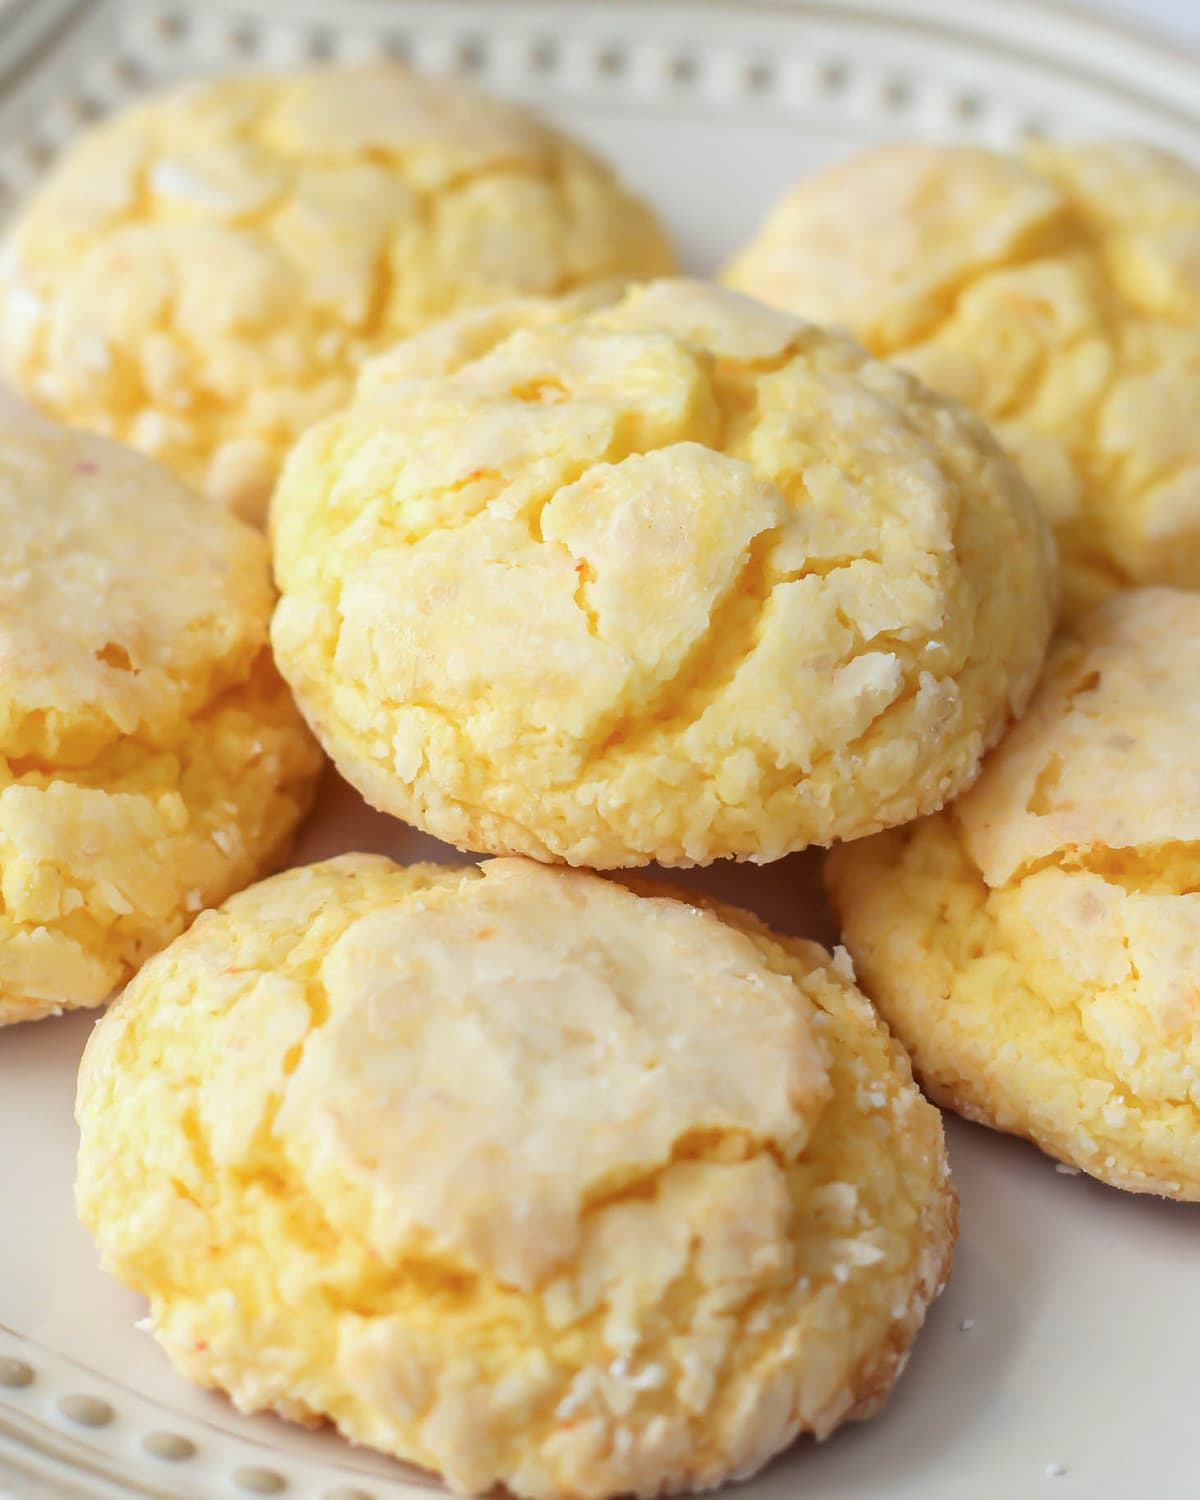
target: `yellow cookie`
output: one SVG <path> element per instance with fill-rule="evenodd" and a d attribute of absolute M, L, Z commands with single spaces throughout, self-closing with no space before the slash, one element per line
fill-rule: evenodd
<path fill-rule="evenodd" d="M 1117 588 L 1155 581 L 1200 588 L 1200 172 L 1160 152 L 1129 144 L 1067 148 L 1030 147 L 1016 160 L 978 149 L 904 145 L 866 153 L 803 182 L 777 204 L 757 237 L 725 271 L 730 284 L 798 314 L 847 324 L 878 355 L 895 356 L 922 379 L 986 416 L 1033 483 L 1057 529 L 1063 557 L 1066 610 L 1072 615 Z"/>
<path fill-rule="evenodd" d="M 0 365 L 33 400 L 63 418 L 122 439 L 162 460 L 214 499 L 259 520 L 283 455 L 298 433 L 346 399 L 354 371 L 368 353 L 450 311 L 516 292 L 555 293 L 599 280 L 662 273 L 673 265 L 668 243 L 650 212 L 590 152 L 518 108 L 392 64 L 211 80 L 166 92 L 88 134 L 54 169 L 17 224 L 0 265 Z"/>
<path fill-rule="evenodd" d="M 815 944 L 774 937 L 754 919 L 511 858 L 463 868 L 398 867 L 379 857 L 347 856 L 280 876 L 239 895 L 150 963 L 93 1034 L 80 1072 L 78 1205 L 109 1270 L 150 1299 L 155 1335 L 185 1375 L 229 1392 L 239 1408 L 335 1422 L 345 1435 L 437 1471 L 456 1489 L 584 1498 L 704 1488 L 757 1469 L 803 1430 L 822 1435 L 881 1406 L 948 1271 L 956 1220 L 939 1116 L 914 1087 L 906 1058 L 836 961 Z"/>
<path fill-rule="evenodd" d="M 948 811 L 908 828 L 836 850 L 828 863 L 830 888 L 864 986 L 911 1053 L 919 1075 L 933 1098 L 996 1128 L 1027 1136 L 1048 1152 L 1122 1188 L 1200 1200 L 1200 699 L 1200 596 L 1150 588 L 1119 595 L 1083 619 L 1056 645 L 1030 712 L 987 762 L 976 787 Z"/>
<path fill-rule="evenodd" d="M 0 1025 L 74 1007 L 98 1005 L 196 916 L 280 861 L 310 798 L 321 759 L 270 659 L 266 633 L 272 602 L 267 549 L 260 535 L 232 517 L 198 504 L 173 476 L 135 453 L 99 438 L 25 418 L 0 425 L 0 528 L 5 554 L 0 576 Z"/>
<path fill-rule="evenodd" d="M 280 667 L 341 770 L 372 803 L 463 847 L 606 867 L 701 863 L 729 855 L 766 862 L 805 845 L 866 833 L 937 807 L 972 778 L 981 756 L 1032 690 L 1054 609 L 1053 550 L 1027 488 L 978 423 L 848 341 L 705 283 L 664 280 L 593 305 L 523 301 L 436 328 L 367 368 L 354 404 L 309 433 L 291 454 L 273 505 L 276 573 L 283 594 L 271 628 Z"/>

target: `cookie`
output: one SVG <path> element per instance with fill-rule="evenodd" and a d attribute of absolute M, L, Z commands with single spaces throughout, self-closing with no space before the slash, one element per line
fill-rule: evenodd
<path fill-rule="evenodd" d="M 280 666 L 340 770 L 371 802 L 460 847 L 603 867 L 704 863 L 725 855 L 767 861 L 804 846 L 870 832 L 936 807 L 971 779 L 983 752 L 1031 692 L 1055 608 L 1052 548 L 1029 491 L 979 423 L 844 339 L 698 281 L 661 281 L 607 299 L 495 308 L 423 334 L 367 369 L 353 405 L 307 434 L 288 459 L 273 505 L 276 574 L 282 593 L 271 631 Z"/>
<path fill-rule="evenodd" d="M 1132 145 L 1100 144 L 1075 147 L 1031 146 L 1014 159 L 976 148 L 900 145 L 865 153 L 802 182 L 777 204 L 758 235 L 725 271 L 728 283 L 798 314 L 845 324 L 878 355 L 893 356 L 925 381 L 984 415 L 1031 480 L 1057 530 L 1063 561 L 1066 612 L 1075 615 L 1119 588 L 1155 582 L 1200 588 L 1200 198 L 1200 172 L 1158 150 Z"/>
<path fill-rule="evenodd" d="M 280 861 L 312 794 L 321 758 L 270 658 L 267 629 L 273 598 L 264 538 L 231 516 L 202 505 L 166 470 L 115 443 L 25 417 L 0 422 L 0 528 L 6 555 L 0 575 L 0 1024 L 105 1001 L 141 964 L 196 916 Z"/>
<path fill-rule="evenodd" d="M 90 132 L 53 169 L 10 235 L 0 266 L 0 363 L 13 382 L 50 413 L 128 442 L 161 460 L 213 499 L 259 520 L 283 455 L 298 432 L 342 403 L 365 355 L 449 312 L 513 293 L 555 294 L 593 281 L 663 273 L 674 259 L 658 222 L 591 153 L 523 110 L 393 63 L 206 80 L 167 91 Z"/>
<path fill-rule="evenodd" d="M 949 1266 L 956 1219 L 939 1116 L 914 1087 L 906 1058 L 837 962 L 815 944 L 775 937 L 748 915 L 635 892 L 595 876 L 509 858 L 469 867 L 408 867 L 361 854 L 291 871 L 240 894 L 151 962 L 93 1033 L 80 1073 L 78 1206 L 111 1272 L 149 1298 L 155 1335 L 182 1373 L 228 1392 L 240 1408 L 333 1422 L 347 1436 L 441 1473 L 453 1488 L 537 1497 L 667 1493 L 752 1473 L 803 1430 L 822 1435 L 881 1406 Z"/>
<path fill-rule="evenodd" d="M 1116 595 L 1055 644 L 1044 680 L 1026 717 L 990 757 L 975 788 L 949 810 L 909 828 L 835 850 L 827 866 L 830 889 L 861 981 L 913 1058 L 918 1075 L 933 1099 L 995 1128 L 1028 1137 L 1052 1155 L 1120 1188 L 1200 1200 L 1200 1005 L 1197 985 L 1200 909 L 1200 596 L 1149 588 Z"/>

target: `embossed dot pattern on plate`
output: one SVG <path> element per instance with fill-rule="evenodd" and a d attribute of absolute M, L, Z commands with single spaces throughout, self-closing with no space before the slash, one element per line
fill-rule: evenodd
<path fill-rule="evenodd" d="M 227 47 L 233 53 L 247 58 L 257 50 L 258 42 L 258 35 L 256 30 L 251 26 L 242 25 L 231 28 L 227 35 Z"/>
<path fill-rule="evenodd" d="M 133 89 L 141 84 L 145 76 L 143 67 L 136 59 L 123 55 L 119 55 L 110 62 L 111 76 L 116 84 L 128 89 Z"/>
<path fill-rule="evenodd" d="M 98 1428 L 106 1426 L 114 1420 L 115 1414 L 113 1407 L 106 1400 L 86 1394 L 75 1393 L 66 1395 L 60 1398 L 57 1404 L 59 1412 L 70 1421 L 78 1425 L 90 1428 Z"/>
<path fill-rule="evenodd" d="M 287 1482 L 283 1476 L 276 1471 L 264 1467 L 246 1466 L 238 1469 L 233 1473 L 232 1478 L 235 1485 L 250 1494 L 259 1495 L 274 1495 L 283 1493 L 287 1488 Z"/>
<path fill-rule="evenodd" d="M 597 50 L 594 57 L 594 65 L 597 72 L 610 77 L 614 77 L 622 73 L 626 67 L 627 55 L 625 50 L 620 44 L 607 44 Z"/>
<path fill-rule="evenodd" d="M 105 112 L 104 107 L 99 101 L 87 94 L 78 94 L 69 99 L 69 107 L 72 113 L 80 123 L 87 124 L 101 117 Z"/>
<path fill-rule="evenodd" d="M 770 63 L 760 59 L 748 61 L 743 71 L 742 80 L 744 88 L 750 93 L 764 93 L 773 85 L 775 78 L 774 70 Z"/>
<path fill-rule="evenodd" d="M 1029 113 L 992 94 L 984 83 L 919 71 L 882 70 L 854 53 L 801 48 L 770 53 L 755 38 L 714 51 L 691 43 L 668 45 L 632 32 L 626 39 L 600 36 L 577 50 L 568 31 L 448 30 L 439 25 L 401 26 L 388 17 L 374 27 L 351 28 L 267 13 L 247 5 L 229 4 L 226 20 L 177 4 L 159 10 L 144 5 L 140 27 L 114 46 L 112 56 L 92 56 L 38 130 L 0 157 L 0 214 L 29 189 L 72 136 L 129 101 L 178 68 L 169 57 L 202 49 L 208 64 L 230 68 L 291 65 L 368 57 L 415 60 L 437 73 L 477 76 L 483 85 L 537 92 L 543 85 L 574 100 L 579 85 L 607 98 L 627 88 L 644 92 L 647 83 L 682 100 L 711 96 L 727 107 L 732 97 L 791 119 L 909 115 L 913 131 L 949 127 L 959 136 L 1000 144 L 1053 135 L 1063 126 L 1045 115 Z"/>
<path fill-rule="evenodd" d="M 487 51 L 484 41 L 478 37 L 468 37 L 459 41 L 454 52 L 454 59 L 457 70 L 464 73 L 477 73 L 483 70 L 487 61 Z"/>
<path fill-rule="evenodd" d="M 188 22 L 186 17 L 177 12 L 164 12 L 157 17 L 155 24 L 155 29 L 160 40 L 166 43 L 173 44 L 179 42 L 186 36 L 188 29 Z"/>
<path fill-rule="evenodd" d="M 144 1435 L 141 1442 L 142 1447 L 150 1456 L 169 1462 L 180 1462 L 192 1458 L 197 1451 L 195 1443 L 182 1435 L 165 1431 L 153 1431 Z"/>
<path fill-rule="evenodd" d="M 306 52 L 309 59 L 314 62 L 329 62 L 336 56 L 337 44 L 334 34 L 324 28 L 315 28 L 308 35 L 306 47 Z"/>
<path fill-rule="evenodd" d="M 904 109 L 912 102 L 913 92 L 911 85 L 904 79 L 893 79 L 886 82 L 880 90 L 880 101 L 886 110 L 897 111 Z"/>
<path fill-rule="evenodd" d="M 0 1359 L 0 1387 L 11 1389 L 23 1389 L 33 1384 L 35 1377 L 34 1369 L 25 1361 L 7 1357 Z"/>
<path fill-rule="evenodd" d="M 558 66 L 559 54 L 557 46 L 547 39 L 538 39 L 531 44 L 528 51 L 528 66 L 536 73 L 546 74 L 551 72 Z"/>
<path fill-rule="evenodd" d="M 677 86 L 689 86 L 696 81 L 699 71 L 699 66 L 695 57 L 689 54 L 681 53 L 673 56 L 668 60 L 666 70 L 669 77 Z"/>

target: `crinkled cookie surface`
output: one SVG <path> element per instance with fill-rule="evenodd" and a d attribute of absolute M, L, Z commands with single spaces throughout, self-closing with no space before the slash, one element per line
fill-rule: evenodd
<path fill-rule="evenodd" d="M 212 497 L 255 519 L 261 516 L 282 456 L 299 431 L 343 402 L 362 358 L 395 338 L 459 308 L 519 292 L 554 294 L 595 280 L 662 273 L 672 267 L 671 251 L 653 217 L 592 154 L 516 107 L 390 63 L 204 81 L 166 92 L 88 133 L 51 172 L 10 235 L 0 267 L 0 363 L 18 386 L 54 415 L 126 441 L 158 458 Z"/>
<path fill-rule="evenodd" d="M 939 1117 L 914 1088 L 906 1059 L 838 964 L 815 944 L 775 938 L 750 916 L 634 892 L 597 877 L 508 858 L 466 868 L 398 867 L 379 857 L 347 856 L 264 881 L 208 915 L 148 966 L 93 1033 L 80 1075 L 78 1204 L 112 1272 L 149 1297 L 156 1336 L 187 1376 L 227 1390 L 242 1409 L 272 1408 L 293 1419 L 331 1418 L 346 1435 L 442 1473 L 455 1488 L 536 1496 L 664 1493 L 752 1472 L 803 1429 L 822 1434 L 882 1403 L 949 1264 L 956 1221 Z"/>
<path fill-rule="evenodd" d="M 1056 604 L 1053 550 L 1029 490 L 977 421 L 846 340 L 704 283 L 664 280 L 617 296 L 506 304 L 426 331 L 367 368 L 352 406 L 309 432 L 290 456 L 272 506 L 276 572 L 282 595 L 271 630 L 280 667 L 341 771 L 374 803 L 461 847 L 606 867 L 702 863 L 725 855 L 769 861 L 797 847 L 870 832 L 939 806 L 973 777 L 981 756 L 1032 691 Z"/>
<path fill-rule="evenodd" d="M 264 539 L 235 519 L 199 503 L 165 470 L 112 442 L 24 418 L 0 424 L 0 526 L 5 552 L 0 578 L 0 1023 L 25 1020 L 57 1009 L 100 1004 L 150 955 L 181 930 L 201 908 L 215 904 L 281 858 L 311 795 L 321 757 L 270 660 L 266 631 L 273 598 Z"/>
<path fill-rule="evenodd" d="M 1052 1154 L 1122 1188 L 1200 1199 L 1200 766 L 1200 596 L 1151 588 L 1119 595 L 1084 618 L 1054 647 L 1043 682 L 1026 717 L 990 757 L 976 786 L 951 809 L 920 824 L 835 851 L 829 865 L 831 891 L 864 986 L 911 1052 L 919 1075 L 932 1097 L 994 1127 L 1028 1136 Z"/>
<path fill-rule="evenodd" d="M 730 284 L 801 315 L 846 324 L 876 353 L 889 356 L 986 417 L 1027 473 L 1057 530 L 1063 559 L 1065 610 L 1073 615 L 1118 588 L 1153 582 L 1200 587 L 1200 172 L 1144 145 L 1099 144 L 1080 147 L 1032 147 L 1015 159 L 977 149 L 903 145 L 863 154 L 801 183 L 779 202 L 758 235 L 724 273 Z"/>

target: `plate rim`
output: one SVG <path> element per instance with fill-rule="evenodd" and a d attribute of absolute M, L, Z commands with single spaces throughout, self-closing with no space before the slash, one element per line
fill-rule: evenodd
<path fill-rule="evenodd" d="M 314 1489 L 289 1477 L 283 1487 L 291 1496 L 330 1494 L 326 1486 L 343 1484 L 343 1500 L 372 1495 L 419 1495 L 441 1486 L 415 1471 L 384 1478 L 348 1464 L 315 1463 L 159 1402 L 70 1356 L 0 1323 L 0 1500 L 11 1468 L 18 1480 L 43 1485 L 47 1473 L 59 1475 L 82 1500 L 111 1500 L 115 1496 L 178 1500 L 185 1495 L 211 1493 L 202 1486 L 246 1468 L 310 1470 L 321 1477 Z M 679 19 L 697 11 L 734 20 L 748 13 L 887 26 L 919 36 L 949 40 L 971 51 L 992 44 L 1017 63 L 1063 71 L 1089 87 L 1117 88 L 1139 109 L 1181 125 L 1200 142 L 1200 113 L 1183 102 L 1200 88 L 1200 51 L 1130 19 L 1086 10 L 1075 0 L 1007 0 L 1003 5 L 959 0 L 610 0 L 585 6 L 568 0 L 339 0 L 338 18 L 393 15 L 396 26 L 410 25 L 416 13 L 436 14 L 443 28 L 464 19 L 469 29 L 485 25 L 487 9 L 532 16 L 603 14 L 605 32 L 621 33 L 625 17 L 650 10 Z M 16 0 L 9 12 L 0 12 L 0 91 L 19 89 L 64 37 L 82 27 L 117 22 L 151 6 L 147 0 Z M 145 1454 L 138 1439 L 173 1426 L 186 1441 L 199 1432 L 219 1441 L 230 1458 L 193 1468 L 193 1478 L 185 1477 L 187 1462 L 170 1464 Z M 229 15 L 329 16 L 332 0 L 209 0 L 209 9 Z M 114 1419 L 94 1426 L 71 1419 L 60 1406 L 74 1392 L 58 1382 L 72 1369 L 80 1392 L 97 1392 L 114 1410 Z M 171 1416 L 151 1429 L 133 1429 L 117 1402 Z M 90 1474 L 69 1454 L 81 1446 L 101 1461 Z M 1053 49 L 1014 40 L 1032 32 L 1054 41 Z M 177 0 L 171 8 L 183 13 L 203 0 Z M 242 1485 L 244 1495 L 281 1492 Z M 1064 55 L 1073 40 L 1078 55 Z"/>

